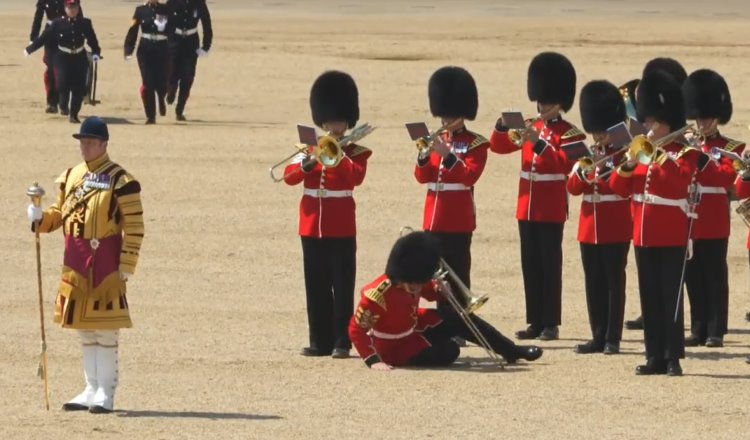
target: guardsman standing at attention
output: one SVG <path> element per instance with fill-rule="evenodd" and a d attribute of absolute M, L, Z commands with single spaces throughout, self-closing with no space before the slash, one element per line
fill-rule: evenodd
<path fill-rule="evenodd" d="M 42 20 L 46 17 L 45 31 L 54 20 L 66 16 L 65 11 L 64 0 L 37 0 L 36 9 L 32 24 L 32 27 L 29 41 L 32 42 L 39 36 L 42 29 Z M 47 104 L 46 113 L 54 114 L 58 112 L 58 96 L 54 66 L 54 55 L 57 49 L 55 45 L 45 45 L 43 60 L 46 66 L 44 77 Z M 79 7 L 79 16 L 82 16 L 82 8 Z"/>
<path fill-rule="evenodd" d="M 210 14 L 205 0 L 168 0 L 167 4 L 172 12 L 171 18 L 173 30 L 170 42 L 170 49 L 171 53 L 167 94 L 167 103 L 171 105 L 177 99 L 175 110 L 177 121 L 185 121 L 184 110 L 196 75 L 197 59 L 208 55 L 213 39 L 213 34 Z M 200 20 L 203 29 L 202 42 L 198 34 L 198 24 Z"/>
<path fill-rule="evenodd" d="M 666 374 L 672 376 L 682 376 L 680 361 L 685 355 L 684 346 L 682 278 L 687 251 L 690 207 L 688 202 L 689 188 L 697 167 L 702 168 L 708 159 L 705 154 L 680 142 L 679 130 L 686 125 L 684 103 L 681 87 L 669 74 L 657 70 L 645 76 L 638 86 L 637 105 L 638 118 L 649 130 L 654 151 L 650 154 L 645 147 L 643 153 L 627 159 L 610 178 L 610 188 L 622 197 L 631 197 L 631 210 L 633 218 L 633 241 L 637 266 L 647 362 L 635 368 L 638 375 Z"/>
<path fill-rule="evenodd" d="M 442 248 L 442 257 L 451 267 L 466 286 L 470 286 L 472 232 L 476 229 L 476 208 L 474 202 L 474 186 L 482 174 L 487 160 L 488 142 L 484 137 L 468 130 L 464 121 L 476 119 L 478 107 L 478 94 L 475 82 L 469 72 L 460 67 L 446 66 L 435 71 L 429 80 L 428 89 L 429 104 L 432 115 L 441 119 L 441 125 L 447 129 L 444 134 L 436 138 L 431 147 L 420 151 L 414 170 L 416 181 L 427 186 L 427 193 L 424 208 L 423 229 L 438 238 Z"/>
<path fill-rule="evenodd" d="M 615 153 L 607 135 L 607 129 L 623 122 L 627 119 L 625 105 L 616 86 L 606 80 L 590 81 L 582 88 L 579 101 L 583 129 L 594 137 L 593 161 L 602 162 L 583 169 L 580 162 L 575 165 L 567 183 L 568 192 L 573 195 L 582 195 L 578 235 L 585 278 L 585 288 L 592 339 L 575 347 L 576 352 L 582 354 L 593 353 L 618 354 L 622 335 L 626 288 L 626 268 L 632 233 L 632 222 L 629 199 L 613 193 L 609 186 L 609 178 L 614 166 L 622 160 L 623 153 Z"/>
<path fill-rule="evenodd" d="M 98 62 L 101 57 L 100 47 L 90 19 L 80 16 L 80 0 L 64 0 L 65 8 L 65 17 L 55 19 L 42 34 L 33 41 L 25 50 L 25 54 L 29 55 L 43 46 L 56 48 L 54 55 L 54 65 L 59 97 L 59 106 L 61 115 L 69 115 L 70 122 L 79 123 L 78 116 L 86 90 L 86 79 L 89 65 L 85 47 L 85 43 L 92 49 L 94 62 Z"/>
<path fill-rule="evenodd" d="M 723 347 L 723 337 L 728 331 L 728 309 L 729 291 L 727 258 L 730 223 L 729 191 L 733 186 L 736 177 L 731 158 L 718 157 L 713 160 L 704 160 L 695 177 L 696 188 L 699 198 L 696 212 L 697 216 L 692 225 L 692 257 L 687 263 L 685 280 L 691 307 L 691 334 L 685 340 L 685 346 L 704 345 L 708 347 Z M 687 120 L 694 120 L 700 136 L 696 140 L 697 147 L 701 148 L 704 154 L 710 156 L 715 148 L 741 154 L 745 146 L 743 142 L 726 138 L 719 133 L 718 126 L 729 122 L 733 109 L 730 92 L 724 78 L 713 70 L 701 69 L 690 74 L 683 85 Z"/>
<path fill-rule="evenodd" d="M 166 115 L 165 97 L 167 89 L 169 58 L 168 38 L 171 30 L 169 9 L 165 4 L 161 4 L 156 0 L 149 0 L 143 5 L 137 6 L 134 13 L 132 24 L 127 33 L 124 45 L 124 55 L 126 59 L 130 58 L 134 52 L 139 29 L 141 30 L 141 38 L 138 45 L 137 58 L 142 80 L 140 91 L 147 119 L 145 124 L 154 124 L 156 117 L 157 96 L 159 112 L 162 117 Z"/>
<path fill-rule="evenodd" d="M 521 339 L 558 340 L 561 320 L 562 272 L 562 241 L 564 224 L 568 215 L 566 180 L 574 164 L 564 150 L 566 146 L 578 143 L 585 139 L 585 134 L 576 127 L 562 118 L 561 111 L 569 111 L 573 104 L 576 91 L 576 73 L 572 64 L 564 55 L 553 52 L 545 52 L 537 55 L 531 62 L 528 70 L 527 89 L 529 100 L 536 102 L 539 115 L 522 134 L 522 142 L 514 143 L 509 136 L 509 130 L 500 117 L 490 139 L 492 152 L 506 154 L 521 150 L 522 166 L 520 176 L 518 201 L 516 217 L 518 221 L 521 244 L 521 260 L 525 290 L 527 329 L 515 333 Z"/>
<path fill-rule="evenodd" d="M 742 214 L 746 224 L 750 225 L 750 211 L 747 207 L 750 202 L 746 199 L 750 199 L 750 168 L 745 168 L 745 170 L 737 176 L 735 183 L 735 190 L 738 199 L 743 200 L 744 209 Z M 742 154 L 744 163 L 750 163 L 750 150 L 745 150 Z M 748 256 L 750 260 L 750 232 L 749 230 L 747 242 Z M 750 321 L 750 311 L 746 317 Z M 750 363 L 750 355 L 747 359 L 747 363 Z"/>
<path fill-rule="evenodd" d="M 687 73 L 683 66 L 675 59 L 668 57 L 657 57 L 648 61 L 644 67 L 640 78 L 642 78 L 654 71 L 660 70 L 670 75 L 679 85 L 683 84 L 687 77 Z M 636 98 L 637 87 L 640 80 L 636 79 L 626 84 L 628 91 L 628 99 L 632 103 L 636 102 Z M 633 320 L 629 320 L 625 322 L 625 327 L 630 330 L 643 330 L 643 318 L 640 316 Z M 638 116 L 630 116 L 636 119 Z"/>
<path fill-rule="evenodd" d="M 306 356 L 332 356 L 336 358 L 348 358 L 351 347 L 348 332 L 349 321 L 353 312 L 356 269 L 356 233 L 354 188 L 362 184 L 366 175 L 367 161 L 372 153 L 369 149 L 352 143 L 343 147 L 344 157 L 336 167 L 323 166 L 313 155 L 301 153 L 296 160 L 285 168 L 284 181 L 289 185 L 304 184 L 304 190 L 300 205 L 299 232 L 302 244 L 310 347 L 304 348 L 302 354 Z M 326 71 L 315 80 L 310 93 L 310 103 L 313 121 L 335 138 L 341 138 L 349 128 L 353 128 L 359 118 L 358 92 L 356 84 L 350 75 L 337 71 Z"/>
<path fill-rule="evenodd" d="M 113 411 L 115 390 L 118 383 L 118 349 L 119 329 L 132 327 L 126 292 L 128 279 L 134 274 L 144 234 L 143 211 L 140 196 L 141 188 L 139 182 L 121 166 L 111 161 L 107 153 L 109 135 L 106 123 L 98 117 L 89 117 L 84 122 L 75 138 L 79 139 L 81 154 L 84 162 L 63 172 L 56 181 L 58 185 L 56 202 L 44 211 L 33 204 L 28 207 L 28 220 L 44 234 L 62 228 L 65 239 L 65 247 L 61 282 L 55 304 L 54 321 L 63 327 L 77 330 L 82 342 L 85 390 L 62 406 L 65 411 L 85 410 L 94 413 L 109 413 Z"/>

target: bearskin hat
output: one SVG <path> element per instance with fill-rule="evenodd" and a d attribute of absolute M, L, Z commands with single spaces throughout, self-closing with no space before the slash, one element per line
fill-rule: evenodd
<path fill-rule="evenodd" d="M 321 128 L 324 123 L 335 121 L 346 121 L 349 128 L 353 128 L 359 118 L 358 92 L 356 84 L 352 77 L 348 74 L 340 71 L 326 71 L 315 80 L 310 93 L 310 105 L 314 123 Z"/>
<path fill-rule="evenodd" d="M 687 119 L 708 118 L 717 118 L 722 125 L 728 123 L 732 116 L 733 108 L 731 97 L 727 84 L 723 77 L 715 71 L 707 69 L 700 69 L 690 74 L 682 87 L 685 103 L 686 115 Z"/>
<path fill-rule="evenodd" d="M 432 115 L 436 117 L 475 119 L 478 111 L 478 93 L 475 81 L 469 72 L 460 67 L 452 66 L 447 66 L 439 69 L 433 73 L 429 80 L 428 87 L 429 102 Z"/>
<path fill-rule="evenodd" d="M 668 72 L 657 70 L 646 75 L 640 82 L 637 94 L 637 114 L 639 122 L 644 122 L 647 117 L 652 117 L 658 121 L 669 125 L 673 131 L 686 125 L 684 103 L 681 87 Z"/>
<path fill-rule="evenodd" d="M 625 105 L 620 92 L 616 86 L 608 81 L 600 80 L 588 82 L 580 92 L 579 104 L 583 127 L 585 131 L 591 133 L 604 132 L 609 128 L 619 123 L 623 122 L 626 118 L 626 112 Z"/>
<path fill-rule="evenodd" d="M 555 52 L 543 52 L 534 57 L 529 66 L 527 78 L 527 91 L 529 100 L 549 104 L 559 104 L 564 111 L 569 111 L 573 104 L 576 90 L 576 72 L 570 60 L 563 55 Z"/>
<path fill-rule="evenodd" d="M 390 253 L 386 267 L 386 275 L 394 282 L 419 283 L 425 283 L 432 279 L 439 266 L 441 255 L 440 244 L 437 238 L 426 232 L 412 232 L 397 239 Z"/>
<path fill-rule="evenodd" d="M 664 71 L 673 77 L 676 82 L 681 86 L 687 78 L 687 73 L 683 66 L 679 62 L 672 58 L 666 57 L 659 57 L 650 60 L 644 67 L 641 78 L 654 71 L 659 70 Z"/>

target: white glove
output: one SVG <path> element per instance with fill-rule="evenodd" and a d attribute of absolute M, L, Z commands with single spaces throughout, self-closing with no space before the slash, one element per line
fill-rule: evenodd
<path fill-rule="evenodd" d="M 25 48 L 23 52 L 25 57 L 28 57 L 30 54 Z"/>
<path fill-rule="evenodd" d="M 196 50 L 196 54 L 200 57 L 204 57 L 208 56 L 209 52 L 201 48 L 199 48 Z"/>
<path fill-rule="evenodd" d="M 128 55 L 123 58 L 127 61 L 128 61 L 132 59 L 132 55 Z"/>
<path fill-rule="evenodd" d="M 154 20 L 154 22 L 159 32 L 163 32 L 165 29 L 167 22 L 167 18 L 164 16 L 157 16 Z"/>
<path fill-rule="evenodd" d="M 94 54 L 92 57 L 93 62 L 97 62 L 100 61 L 101 58 L 100 55 Z"/>
<path fill-rule="evenodd" d="M 30 222 L 42 221 L 43 217 L 43 212 L 41 208 L 36 206 L 32 204 L 30 204 L 27 209 L 27 216 Z"/>
<path fill-rule="evenodd" d="M 130 273 L 121 271 L 119 272 L 120 276 L 120 279 L 123 281 L 128 281 L 129 277 L 130 277 L 134 274 Z"/>

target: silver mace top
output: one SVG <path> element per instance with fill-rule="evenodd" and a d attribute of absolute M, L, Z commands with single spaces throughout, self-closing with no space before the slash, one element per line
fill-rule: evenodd
<path fill-rule="evenodd" d="M 26 192 L 26 195 L 30 197 L 33 203 L 38 207 L 41 202 L 41 198 L 46 194 L 44 189 L 38 185 L 38 182 L 34 182 L 34 184 L 29 187 Z"/>

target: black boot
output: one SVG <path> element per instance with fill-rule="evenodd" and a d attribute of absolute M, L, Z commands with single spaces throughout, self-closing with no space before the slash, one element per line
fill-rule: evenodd
<path fill-rule="evenodd" d="M 50 114 L 54 114 L 58 113 L 58 109 L 57 105 L 52 104 L 48 104 L 46 108 L 45 113 Z"/>
<path fill-rule="evenodd" d="M 559 339 L 559 330 L 557 326 L 553 326 L 549 327 L 545 327 L 540 334 L 539 337 L 540 340 L 548 341 L 555 340 Z"/>
<path fill-rule="evenodd" d="M 681 376 L 683 375 L 683 371 L 680 365 L 680 363 L 678 359 L 673 359 L 675 360 L 671 360 L 667 361 L 666 374 L 669 376 Z"/>
<path fill-rule="evenodd" d="M 705 339 L 698 335 L 694 334 L 691 333 L 688 337 L 685 338 L 685 346 L 688 347 L 693 347 L 700 346 L 705 344 Z"/>
<path fill-rule="evenodd" d="M 625 328 L 629 330 L 643 330 L 643 318 L 644 317 L 640 316 L 634 320 L 630 320 L 625 322 Z"/>
<path fill-rule="evenodd" d="M 178 103 L 175 108 L 176 118 L 177 121 L 186 121 L 186 119 L 183 113 L 184 109 L 184 104 L 182 103 Z"/>
<path fill-rule="evenodd" d="M 662 360 L 657 360 L 650 357 L 645 365 L 640 365 L 636 367 L 636 375 L 658 375 L 667 373 L 667 368 L 666 363 Z"/>
<path fill-rule="evenodd" d="M 604 348 L 604 343 L 597 341 L 592 340 L 583 344 L 579 344 L 575 346 L 575 352 L 579 354 L 586 354 L 599 353 L 603 352 Z"/>
<path fill-rule="evenodd" d="M 516 337 L 521 340 L 530 339 L 536 339 L 541 333 L 541 328 L 533 325 L 529 325 L 526 330 L 521 330 L 516 332 Z"/>

